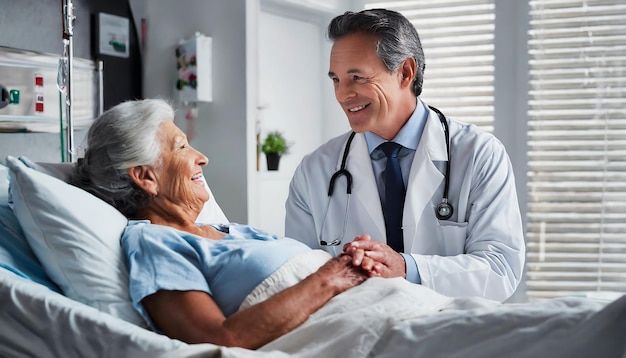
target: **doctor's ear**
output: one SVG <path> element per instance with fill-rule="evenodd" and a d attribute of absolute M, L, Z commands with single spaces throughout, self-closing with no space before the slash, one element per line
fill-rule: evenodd
<path fill-rule="evenodd" d="M 157 179 L 152 167 L 148 166 L 136 166 L 128 169 L 128 172 L 133 182 L 143 190 L 155 197 L 158 193 L 158 186 Z"/>
<path fill-rule="evenodd" d="M 401 74 L 401 81 L 403 85 L 411 86 L 412 83 L 415 76 L 417 64 L 415 58 L 410 57 L 406 59 L 400 66 L 399 70 Z"/>

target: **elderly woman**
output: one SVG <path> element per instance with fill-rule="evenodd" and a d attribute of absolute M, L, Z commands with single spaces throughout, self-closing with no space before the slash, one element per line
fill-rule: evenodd
<path fill-rule="evenodd" d="M 209 198 L 202 172 L 209 159 L 190 146 L 185 135 L 173 122 L 174 110 L 163 100 L 148 99 L 122 103 L 103 113 L 93 124 L 88 133 L 88 149 L 83 159 L 79 161 L 72 182 L 113 205 L 130 219 L 121 241 L 129 262 L 131 298 L 136 309 L 157 330 L 169 336 L 189 343 L 206 342 L 227 346 L 257 348 L 296 328 L 334 296 L 363 282 L 370 274 L 353 264 L 349 255 L 333 258 L 318 250 L 313 250 L 293 239 L 276 237 L 242 225 L 200 225 L 195 222 L 204 204 Z M 302 276 L 277 293 L 269 295 L 263 291 L 282 279 L 275 273 L 290 271 L 299 271 Z"/>

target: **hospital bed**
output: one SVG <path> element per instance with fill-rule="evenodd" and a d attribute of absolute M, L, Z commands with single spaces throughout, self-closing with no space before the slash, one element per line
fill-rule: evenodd
<path fill-rule="evenodd" d="M 208 344 L 187 344 L 151 331 L 132 308 L 128 292 L 128 275 L 119 244 L 119 237 L 127 220 L 114 209 L 95 197 L 66 183 L 71 164 L 34 163 L 26 158 L 7 157 L 5 166 L 0 165 L 0 356 L 7 357 L 438 357 L 626 357 L 626 295 L 603 301 L 577 297 L 567 297 L 532 303 L 502 304 L 476 298 L 450 298 L 400 279 L 372 279 L 334 298 L 298 328 L 256 351 Z M 215 199 L 210 199 L 198 219 L 203 222 L 227 222 Z"/>

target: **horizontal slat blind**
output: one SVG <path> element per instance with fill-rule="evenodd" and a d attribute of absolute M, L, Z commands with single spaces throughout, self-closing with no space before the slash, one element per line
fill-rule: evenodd
<path fill-rule="evenodd" d="M 528 153 L 528 227 L 527 292 L 530 300 L 577 294 L 586 291 L 626 291 L 626 1 L 620 0 L 531 0 L 529 35 L 530 73 Z"/>
<path fill-rule="evenodd" d="M 425 55 L 426 66 L 423 92 L 421 96 L 425 103 L 438 107 L 449 117 L 476 124 L 486 131 L 493 131 L 494 99 L 494 0 L 420 0 L 418 1 L 382 1 L 366 3 L 366 8 L 384 8 L 400 12 L 412 22 L 418 31 Z"/>

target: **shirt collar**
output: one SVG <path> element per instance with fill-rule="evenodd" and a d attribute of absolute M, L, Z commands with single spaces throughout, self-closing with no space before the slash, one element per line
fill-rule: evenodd
<path fill-rule="evenodd" d="M 417 102 L 416 108 L 408 120 L 398 133 L 391 141 L 401 144 L 404 147 L 415 151 L 417 148 L 426 123 L 428 112 L 419 98 L 416 98 Z M 364 133 L 370 155 L 381 144 L 386 141 L 386 140 L 371 132 L 366 132 Z"/>

